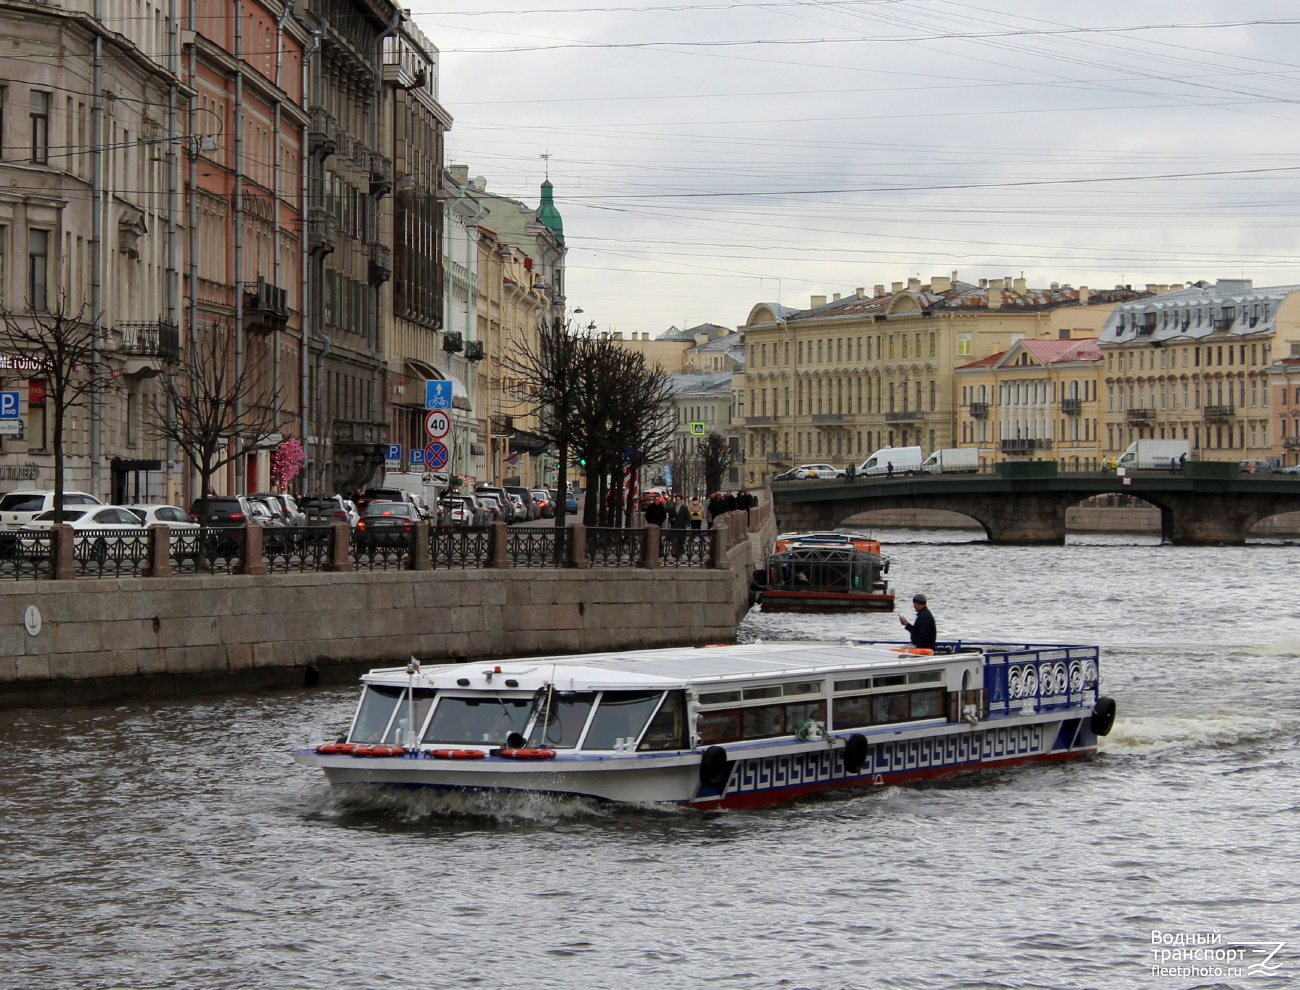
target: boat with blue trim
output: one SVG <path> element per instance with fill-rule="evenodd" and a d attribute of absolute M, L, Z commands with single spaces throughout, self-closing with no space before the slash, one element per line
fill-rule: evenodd
<path fill-rule="evenodd" d="M 776 643 L 522 659 L 494 664 L 410 665 L 368 672 L 349 730 L 336 742 L 311 745 L 294 753 L 296 762 L 321 769 L 331 784 L 368 784 L 466 791 L 523 792 L 634 803 L 670 803 L 701 809 L 759 807 L 829 788 L 882 786 L 1037 761 L 1071 760 L 1091 754 L 1114 722 L 1115 702 L 1099 694 L 1099 651 L 1096 647 L 953 642 L 925 652 L 898 643 Z"/>
<path fill-rule="evenodd" d="M 882 555 L 879 542 L 868 537 L 832 532 L 820 533 L 782 534 L 777 538 L 774 552 L 763 559 L 761 567 L 755 571 L 752 584 L 754 596 L 762 612 L 894 611 L 895 599 L 885 578 L 891 562 Z"/>

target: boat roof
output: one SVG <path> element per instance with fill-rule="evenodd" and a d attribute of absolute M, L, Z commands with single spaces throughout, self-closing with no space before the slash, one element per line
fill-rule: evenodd
<path fill-rule="evenodd" d="M 690 686 L 882 668 L 906 669 L 957 660 L 970 661 L 975 654 L 941 655 L 908 655 L 879 644 L 781 642 L 776 643 L 696 648 L 678 648 L 508 660 L 497 663 L 461 663 L 421 667 L 415 686 L 450 690 L 533 691 L 550 683 L 563 690 L 617 690 L 685 688 Z M 373 670 L 363 677 L 364 682 L 406 686 L 408 679 L 406 667 Z"/>

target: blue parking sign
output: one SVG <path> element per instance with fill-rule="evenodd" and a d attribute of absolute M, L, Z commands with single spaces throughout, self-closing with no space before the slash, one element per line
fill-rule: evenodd
<path fill-rule="evenodd" d="M 423 449 L 413 448 L 410 452 L 410 461 L 411 465 L 423 465 L 424 461 L 424 453 Z"/>
<path fill-rule="evenodd" d="M 426 385 L 426 394 L 425 409 L 443 409 L 450 410 L 452 406 L 452 382 L 440 380 L 427 380 Z"/>
<path fill-rule="evenodd" d="M 386 453 L 385 457 L 386 461 L 394 461 L 400 463 L 402 458 L 402 444 L 389 444 L 386 448 Z"/>
<path fill-rule="evenodd" d="M 0 392 L 0 419 L 19 419 L 19 409 L 20 393 L 15 391 Z"/>

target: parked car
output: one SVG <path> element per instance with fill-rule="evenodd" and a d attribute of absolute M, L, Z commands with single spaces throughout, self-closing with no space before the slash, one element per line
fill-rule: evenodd
<path fill-rule="evenodd" d="M 1258 460 L 1244 460 L 1239 463 L 1239 472 L 1243 474 L 1258 474 L 1263 475 L 1276 473 L 1276 469 L 1271 464 L 1266 461 Z"/>
<path fill-rule="evenodd" d="M 478 526 L 483 524 L 485 510 L 479 507 L 471 496 L 451 496 L 443 499 L 439 502 L 438 515 L 438 524 L 444 526 Z"/>
<path fill-rule="evenodd" d="M 490 492 L 485 493 L 481 490 L 475 493 L 475 498 L 483 508 L 486 522 L 503 521 L 509 521 L 508 511 L 503 505 L 499 496 Z"/>
<path fill-rule="evenodd" d="M 43 513 L 53 509 L 54 505 L 54 493 L 53 489 L 45 490 L 29 489 L 27 490 L 16 490 L 0 497 L 0 528 L 16 529 Z M 73 490 L 64 490 L 64 509 L 79 506 L 101 505 L 101 501 L 93 495 Z"/>
<path fill-rule="evenodd" d="M 520 521 L 531 521 L 539 518 L 540 512 L 539 507 L 535 504 L 530 490 L 520 486 L 506 486 L 505 491 L 512 497 L 518 497 L 524 511 Z"/>
<path fill-rule="evenodd" d="M 77 535 L 74 541 L 74 556 L 78 559 L 102 562 L 107 559 L 111 546 L 121 541 L 126 535 L 132 543 L 145 530 L 138 516 L 124 506 L 100 505 L 95 507 L 64 508 L 61 521 L 71 526 Z M 13 552 L 20 556 L 42 556 L 48 552 L 47 547 L 32 540 L 24 540 L 23 535 L 51 529 L 55 523 L 56 512 L 52 509 L 38 515 L 20 527 L 16 535 L 16 546 Z"/>
<path fill-rule="evenodd" d="M 551 498 L 550 493 L 542 489 L 538 489 L 530 492 L 534 502 L 538 507 L 538 514 L 539 518 L 552 518 L 555 514 L 554 504 Z"/>
<path fill-rule="evenodd" d="M 844 477 L 845 471 L 824 463 L 815 463 L 797 466 L 774 480 L 813 479 L 831 480 Z"/>
<path fill-rule="evenodd" d="M 364 515 L 366 508 L 371 502 L 378 501 L 403 502 L 410 504 L 415 504 L 413 496 L 402 488 L 390 487 L 367 488 L 357 502 L 357 509 Z"/>
<path fill-rule="evenodd" d="M 504 488 L 493 486 L 479 486 L 476 491 L 476 495 L 495 496 L 502 510 L 500 521 L 510 522 L 525 521 L 521 519 L 517 519 L 513 502 Z"/>
<path fill-rule="evenodd" d="M 248 522 L 253 512 L 251 499 L 246 496 L 210 496 L 205 499 L 196 499 L 190 508 L 190 519 L 204 526 L 241 526 Z"/>
<path fill-rule="evenodd" d="M 278 503 L 280 512 L 285 516 L 286 522 L 290 525 L 302 525 L 306 523 L 306 518 L 293 496 L 286 493 L 255 493 L 252 497 L 270 502 Z"/>
<path fill-rule="evenodd" d="M 129 511 L 139 518 L 142 525 L 164 524 L 176 530 L 198 528 L 198 524 L 181 508 L 166 504 L 142 504 L 128 506 Z"/>
<path fill-rule="evenodd" d="M 576 513 L 579 508 L 576 494 L 571 489 L 566 496 L 566 513 Z"/>
<path fill-rule="evenodd" d="M 522 522 L 531 521 L 533 517 L 530 512 L 530 505 L 526 504 L 522 496 L 514 492 L 508 492 L 508 497 L 514 508 L 514 517 L 516 521 Z"/>
<path fill-rule="evenodd" d="M 249 500 L 253 515 L 249 521 L 265 525 L 273 525 L 279 527 L 294 525 L 281 502 L 273 497 L 262 495 L 250 495 Z"/>
<path fill-rule="evenodd" d="M 315 496 L 305 498 L 299 503 L 309 524 L 330 524 L 336 522 L 345 522 L 354 527 L 359 520 L 359 516 L 351 502 L 339 495 Z"/>
<path fill-rule="evenodd" d="M 379 546 L 398 547 L 408 541 L 416 523 L 421 521 L 420 515 L 414 506 L 408 502 L 386 501 L 370 501 L 356 527 L 355 542 L 359 550 L 372 549 Z"/>

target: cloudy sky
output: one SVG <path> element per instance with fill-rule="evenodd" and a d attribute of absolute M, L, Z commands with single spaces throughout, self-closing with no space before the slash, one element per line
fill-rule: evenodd
<path fill-rule="evenodd" d="M 957 271 L 964 280 L 1025 274 L 1031 285 L 1172 282 L 1244 275 L 1263 285 L 1300 282 L 1300 243 L 1295 216 L 1300 198 L 1300 7 L 1283 0 L 1090 0 L 1085 4 L 1046 0 L 758 0 L 533 0 L 535 11 L 514 0 L 415 0 L 414 19 L 442 50 L 440 99 L 457 121 L 448 138 L 448 160 L 487 178 L 488 188 L 535 203 L 546 154 L 568 241 L 568 301 L 604 329 L 657 333 L 671 325 L 739 324 L 760 299 L 806 308 L 810 296 Z"/>

